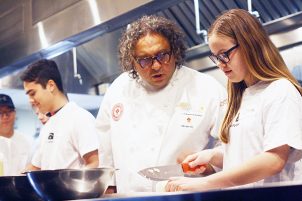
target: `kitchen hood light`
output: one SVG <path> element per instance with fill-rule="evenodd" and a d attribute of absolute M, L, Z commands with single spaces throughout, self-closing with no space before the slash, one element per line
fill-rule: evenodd
<path fill-rule="evenodd" d="M 89 5 L 92 15 L 94 23 L 94 25 L 97 25 L 101 23 L 100 17 L 98 9 L 97 2 L 94 0 L 90 0 L 88 1 Z"/>
<path fill-rule="evenodd" d="M 38 22 L 37 24 L 38 28 L 38 32 L 42 48 L 43 49 L 47 48 L 49 45 L 49 44 L 46 37 L 44 27 L 42 22 Z"/>

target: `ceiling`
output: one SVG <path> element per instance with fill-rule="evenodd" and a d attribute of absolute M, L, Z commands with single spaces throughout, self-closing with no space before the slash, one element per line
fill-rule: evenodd
<path fill-rule="evenodd" d="M 163 16 L 173 20 L 185 31 L 188 48 L 187 61 L 209 54 L 209 50 L 202 35 L 196 33 L 194 5 L 194 0 L 156 0 L 152 1 L 144 0 L 70 0 L 66 1 L 38 0 L 2 0 L 0 6 L 0 22 L 3 26 L 0 30 L 0 77 L 6 80 L 2 83 L 2 88 L 22 88 L 22 83 L 18 78 L 21 70 L 30 63 L 40 58 L 52 58 L 58 63 L 64 81 L 64 85 L 68 92 L 85 94 L 93 92 L 98 93 L 98 84 L 110 82 L 121 73 L 118 61 L 117 46 L 120 35 L 128 23 L 145 14 L 154 14 Z M 257 11 L 260 19 L 269 33 L 274 34 L 294 29 L 302 26 L 302 0 L 252 0 L 252 11 Z M 248 9 L 247 0 L 199 0 L 200 30 L 207 29 L 217 15 L 228 9 L 237 8 Z M 44 36 L 48 41 L 48 46 L 44 47 L 39 32 L 39 21 L 44 27 Z M 99 12 L 99 22 L 95 17 L 91 17 L 95 11 Z M 77 58 L 76 69 L 73 60 L 75 53 Z M 78 72 L 81 76 L 82 85 L 78 76 L 75 76 Z M 76 46 L 76 52 L 70 51 Z M 91 7 L 91 2 L 95 2 L 94 7 Z M 17 15 L 20 11 L 23 15 Z"/>

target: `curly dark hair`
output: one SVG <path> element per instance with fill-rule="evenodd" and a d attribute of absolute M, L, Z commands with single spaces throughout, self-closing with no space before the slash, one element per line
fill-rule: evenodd
<path fill-rule="evenodd" d="M 186 46 L 185 47 L 184 33 L 174 22 L 163 17 L 152 15 L 144 16 L 129 25 L 123 34 L 120 40 L 119 49 L 119 57 L 121 66 L 123 71 L 128 72 L 131 77 L 135 79 L 139 77 L 138 73 L 135 70 L 133 64 L 133 59 L 134 49 L 139 39 L 149 33 L 156 33 L 160 34 L 166 38 L 169 42 L 172 52 L 175 58 L 176 67 L 180 68 L 184 62 Z"/>

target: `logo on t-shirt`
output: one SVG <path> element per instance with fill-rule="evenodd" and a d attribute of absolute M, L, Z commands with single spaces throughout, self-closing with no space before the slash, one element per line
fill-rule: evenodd
<path fill-rule="evenodd" d="M 119 103 L 115 104 L 112 110 L 112 116 L 113 120 L 118 121 L 120 119 L 123 112 L 123 107 L 122 103 Z"/>
<path fill-rule="evenodd" d="M 235 120 L 237 123 L 239 120 L 240 112 L 239 111 Z"/>
<path fill-rule="evenodd" d="M 53 141 L 54 135 L 54 133 L 49 133 L 48 140 L 49 141 Z"/>
<path fill-rule="evenodd" d="M 232 123 L 230 127 L 236 127 L 240 124 L 239 121 L 240 112 L 239 111 L 236 117 L 235 116 L 235 121 Z"/>

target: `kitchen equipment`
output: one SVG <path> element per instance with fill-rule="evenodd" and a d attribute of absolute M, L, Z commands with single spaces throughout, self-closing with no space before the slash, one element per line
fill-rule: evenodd
<path fill-rule="evenodd" d="M 0 177 L 0 200 L 3 201 L 42 201 L 42 199 L 37 195 L 32 187 L 29 182 L 26 176 L 25 175 L 23 176 L 4 176 Z"/>
<path fill-rule="evenodd" d="M 73 169 L 48 170 L 36 171 L 28 172 L 26 173 L 30 183 L 36 192 L 38 194 L 45 200 L 51 201 L 56 200 L 65 200 L 80 199 L 95 198 L 99 197 L 104 193 L 108 186 L 108 185 L 112 178 L 115 170 L 112 168 L 96 168 L 92 169 L 83 169 L 79 170 Z"/>
<path fill-rule="evenodd" d="M 204 166 L 205 165 L 199 165 L 193 168 L 191 168 L 187 163 L 183 163 L 181 164 L 171 165 L 161 166 L 157 166 L 144 169 L 140 170 L 138 173 L 144 177 L 155 181 L 162 181 L 167 180 L 171 177 L 180 176 L 189 176 L 186 173 L 192 172 Z"/>

